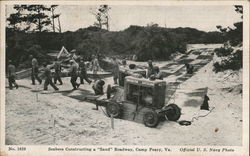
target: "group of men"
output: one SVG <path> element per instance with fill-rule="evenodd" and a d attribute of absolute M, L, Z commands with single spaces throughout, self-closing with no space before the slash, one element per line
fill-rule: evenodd
<path fill-rule="evenodd" d="M 69 71 L 68 73 L 71 78 L 70 81 L 74 90 L 78 89 L 80 85 L 80 84 L 84 84 L 84 80 L 90 84 L 93 82 L 88 78 L 86 66 L 84 62 L 84 59 L 80 57 L 76 58 L 72 57 L 70 61 L 69 60 L 70 64 Z M 45 78 L 44 85 L 44 90 L 48 90 L 48 86 L 50 85 L 55 90 L 59 90 L 59 88 L 54 84 L 58 84 L 56 83 L 59 82 L 59 85 L 63 85 L 62 78 L 61 80 L 62 72 L 62 63 L 56 58 L 53 64 L 51 65 L 46 62 L 43 63 L 43 74 Z M 32 85 L 36 85 L 36 80 L 40 84 L 42 84 L 42 80 L 39 76 L 39 65 L 37 59 L 31 55 L 30 54 L 29 58 L 31 61 L 31 75 Z M 13 89 L 13 86 L 17 88 L 18 88 L 18 84 L 16 82 L 16 70 L 15 66 L 10 59 L 8 62 L 7 73 L 9 85 L 9 89 Z M 101 69 L 100 68 L 97 58 L 94 54 L 92 57 L 93 58 L 91 64 L 91 66 L 93 71 L 93 77 L 96 82 L 97 79 L 97 75 L 96 77 L 97 71 Z M 55 71 L 53 75 L 51 71 L 51 70 L 53 67 Z M 77 83 L 77 78 L 80 77 L 80 83 Z"/>
<path fill-rule="evenodd" d="M 71 79 L 70 80 L 71 84 L 73 88 L 72 90 L 77 90 L 75 89 L 79 88 L 80 84 L 84 84 L 84 79 L 87 83 L 91 84 L 93 82 L 88 78 L 87 74 L 87 70 L 86 66 L 82 57 L 72 57 L 70 61 L 70 65 L 68 73 Z M 43 72 L 45 79 L 44 86 L 44 90 L 48 90 L 48 86 L 50 85 L 55 90 L 59 90 L 59 88 L 55 85 L 59 81 L 59 85 L 63 85 L 62 78 L 61 80 L 62 72 L 62 63 L 56 58 L 51 66 L 46 61 L 43 65 L 44 69 L 43 68 L 44 74 Z M 92 87 L 96 95 L 100 95 L 103 94 L 103 87 L 105 83 L 103 80 L 98 80 L 97 73 L 100 69 L 99 63 L 97 57 L 98 56 L 92 55 L 91 67 L 92 67 L 93 74 L 93 78 L 95 82 Z M 159 79 L 163 80 L 163 76 L 160 71 L 158 66 L 153 66 L 153 63 L 150 59 L 148 62 L 148 66 L 146 78 L 150 79 L 151 80 Z M 39 77 L 39 67 L 37 59 L 30 55 L 32 69 L 31 67 L 31 75 L 32 85 L 35 85 L 37 80 L 39 84 L 42 84 L 42 80 Z M 9 60 L 8 71 L 8 77 L 10 89 L 14 87 L 18 88 L 18 85 L 15 80 L 15 67 L 12 62 L 13 61 Z M 118 84 L 120 63 L 119 62 L 114 56 L 113 59 L 113 72 L 112 70 L 113 76 L 114 84 Z M 126 66 L 126 60 L 123 60 L 122 63 L 123 66 Z M 51 70 L 53 67 L 55 71 L 53 75 L 52 74 Z M 77 82 L 78 76 L 80 79 L 80 83 Z"/>
<path fill-rule="evenodd" d="M 84 80 L 90 84 L 93 82 L 88 78 L 87 73 L 86 64 L 85 66 L 84 59 L 81 57 L 77 57 L 79 58 L 73 58 L 69 61 L 70 63 L 70 65 L 68 75 L 69 75 L 71 79 L 70 80 L 71 83 L 73 88 L 72 90 L 77 90 L 75 89 L 79 88 L 80 84 L 84 84 Z M 59 80 L 59 85 L 62 85 L 63 83 L 61 79 L 61 75 L 62 67 L 61 62 L 57 59 L 55 59 L 55 61 L 51 68 L 48 64 L 45 64 L 44 66 L 45 70 L 45 81 L 49 82 L 47 83 L 45 83 L 44 86 L 44 90 L 46 90 L 48 85 L 50 85 L 56 90 L 58 90 L 59 89 L 55 87 L 55 85 Z M 96 56 L 93 55 L 92 65 L 93 75 L 95 75 L 99 69 L 100 68 L 99 66 L 98 59 L 97 61 Z M 53 67 L 55 69 L 54 78 L 54 84 L 52 81 L 51 71 L 49 70 Z M 80 79 L 80 83 L 77 83 L 78 76 Z M 94 76 L 94 80 L 96 80 L 95 78 Z M 46 74 L 47 71 L 48 74 Z"/>

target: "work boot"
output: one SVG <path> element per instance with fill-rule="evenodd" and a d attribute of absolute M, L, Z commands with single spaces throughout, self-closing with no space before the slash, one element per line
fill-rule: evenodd
<path fill-rule="evenodd" d="M 55 88 L 55 91 L 58 91 L 59 89 L 60 88 Z"/>
<path fill-rule="evenodd" d="M 76 90 L 77 88 L 74 87 L 72 90 Z"/>
<path fill-rule="evenodd" d="M 38 83 L 41 85 L 42 84 L 42 80 Z"/>
<path fill-rule="evenodd" d="M 46 88 L 44 88 L 44 90 L 49 90 Z"/>
<path fill-rule="evenodd" d="M 14 86 L 16 87 L 17 90 L 19 86 L 18 85 Z"/>
<path fill-rule="evenodd" d="M 89 83 L 89 85 L 93 82 L 91 80 L 87 83 Z"/>

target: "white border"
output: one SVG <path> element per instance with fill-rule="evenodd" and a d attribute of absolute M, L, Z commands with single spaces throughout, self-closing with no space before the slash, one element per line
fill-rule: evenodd
<path fill-rule="evenodd" d="M 9 146 L 5 146 L 5 86 L 5 79 L 4 75 L 5 71 L 5 11 L 5 5 L 18 4 L 44 4 L 48 5 L 52 4 L 65 5 L 98 5 L 102 4 L 117 5 L 235 5 L 235 4 L 244 6 L 244 11 L 243 18 L 244 22 L 243 29 L 243 49 L 244 53 L 243 58 L 244 62 L 243 69 L 243 147 L 231 146 L 227 148 L 234 148 L 235 152 L 229 155 L 249 155 L 249 2 L 247 1 L 4 1 L 0 1 L 1 7 L 1 23 L 0 27 L 1 35 L 0 42 L 1 40 L 1 50 L 0 54 L 1 60 L 1 69 L 0 86 L 1 94 L 0 98 L 1 102 L 1 131 L 0 136 L 1 142 L 0 151 L 7 151 L 8 147 Z M 172 149 L 172 152 L 166 153 L 143 153 L 135 152 L 137 153 L 121 152 L 110 153 L 108 152 L 99 153 L 93 152 L 92 153 L 86 152 L 68 152 L 64 153 L 64 155 L 115 155 L 154 155 L 228 155 L 228 153 L 197 153 L 187 152 L 183 153 L 179 152 L 179 147 L 199 147 L 197 146 L 166 146 Z M 25 146 L 28 150 L 25 152 L 8 152 L 8 155 L 47 155 L 54 155 L 63 154 L 59 152 L 48 152 L 48 146 Z M 83 146 L 55 146 L 58 147 L 85 147 Z M 214 146 L 198 146 L 201 147 L 205 147 L 209 148 Z M 89 147 L 102 147 L 100 146 L 86 146 Z M 215 147 L 222 148 L 226 146 L 217 146 Z M 137 148 L 134 146 L 125 146 L 128 147 Z M 101 146 L 104 147 L 115 147 L 113 146 Z M 147 146 L 139 146 L 143 147 L 147 148 Z"/>

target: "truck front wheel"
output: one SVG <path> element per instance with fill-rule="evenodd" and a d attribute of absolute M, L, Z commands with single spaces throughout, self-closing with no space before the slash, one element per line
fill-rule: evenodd
<path fill-rule="evenodd" d="M 120 104 L 115 103 L 111 102 L 113 103 L 108 103 L 106 107 L 106 113 L 107 113 L 109 117 L 113 116 L 113 118 L 119 118 L 121 114 L 121 109 L 119 105 Z"/>

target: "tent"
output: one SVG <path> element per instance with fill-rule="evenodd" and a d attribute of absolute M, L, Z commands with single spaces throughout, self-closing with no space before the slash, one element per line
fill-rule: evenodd
<path fill-rule="evenodd" d="M 70 54 L 64 46 L 63 45 L 58 55 L 57 56 L 58 60 L 60 57 L 69 57 L 70 55 Z"/>

